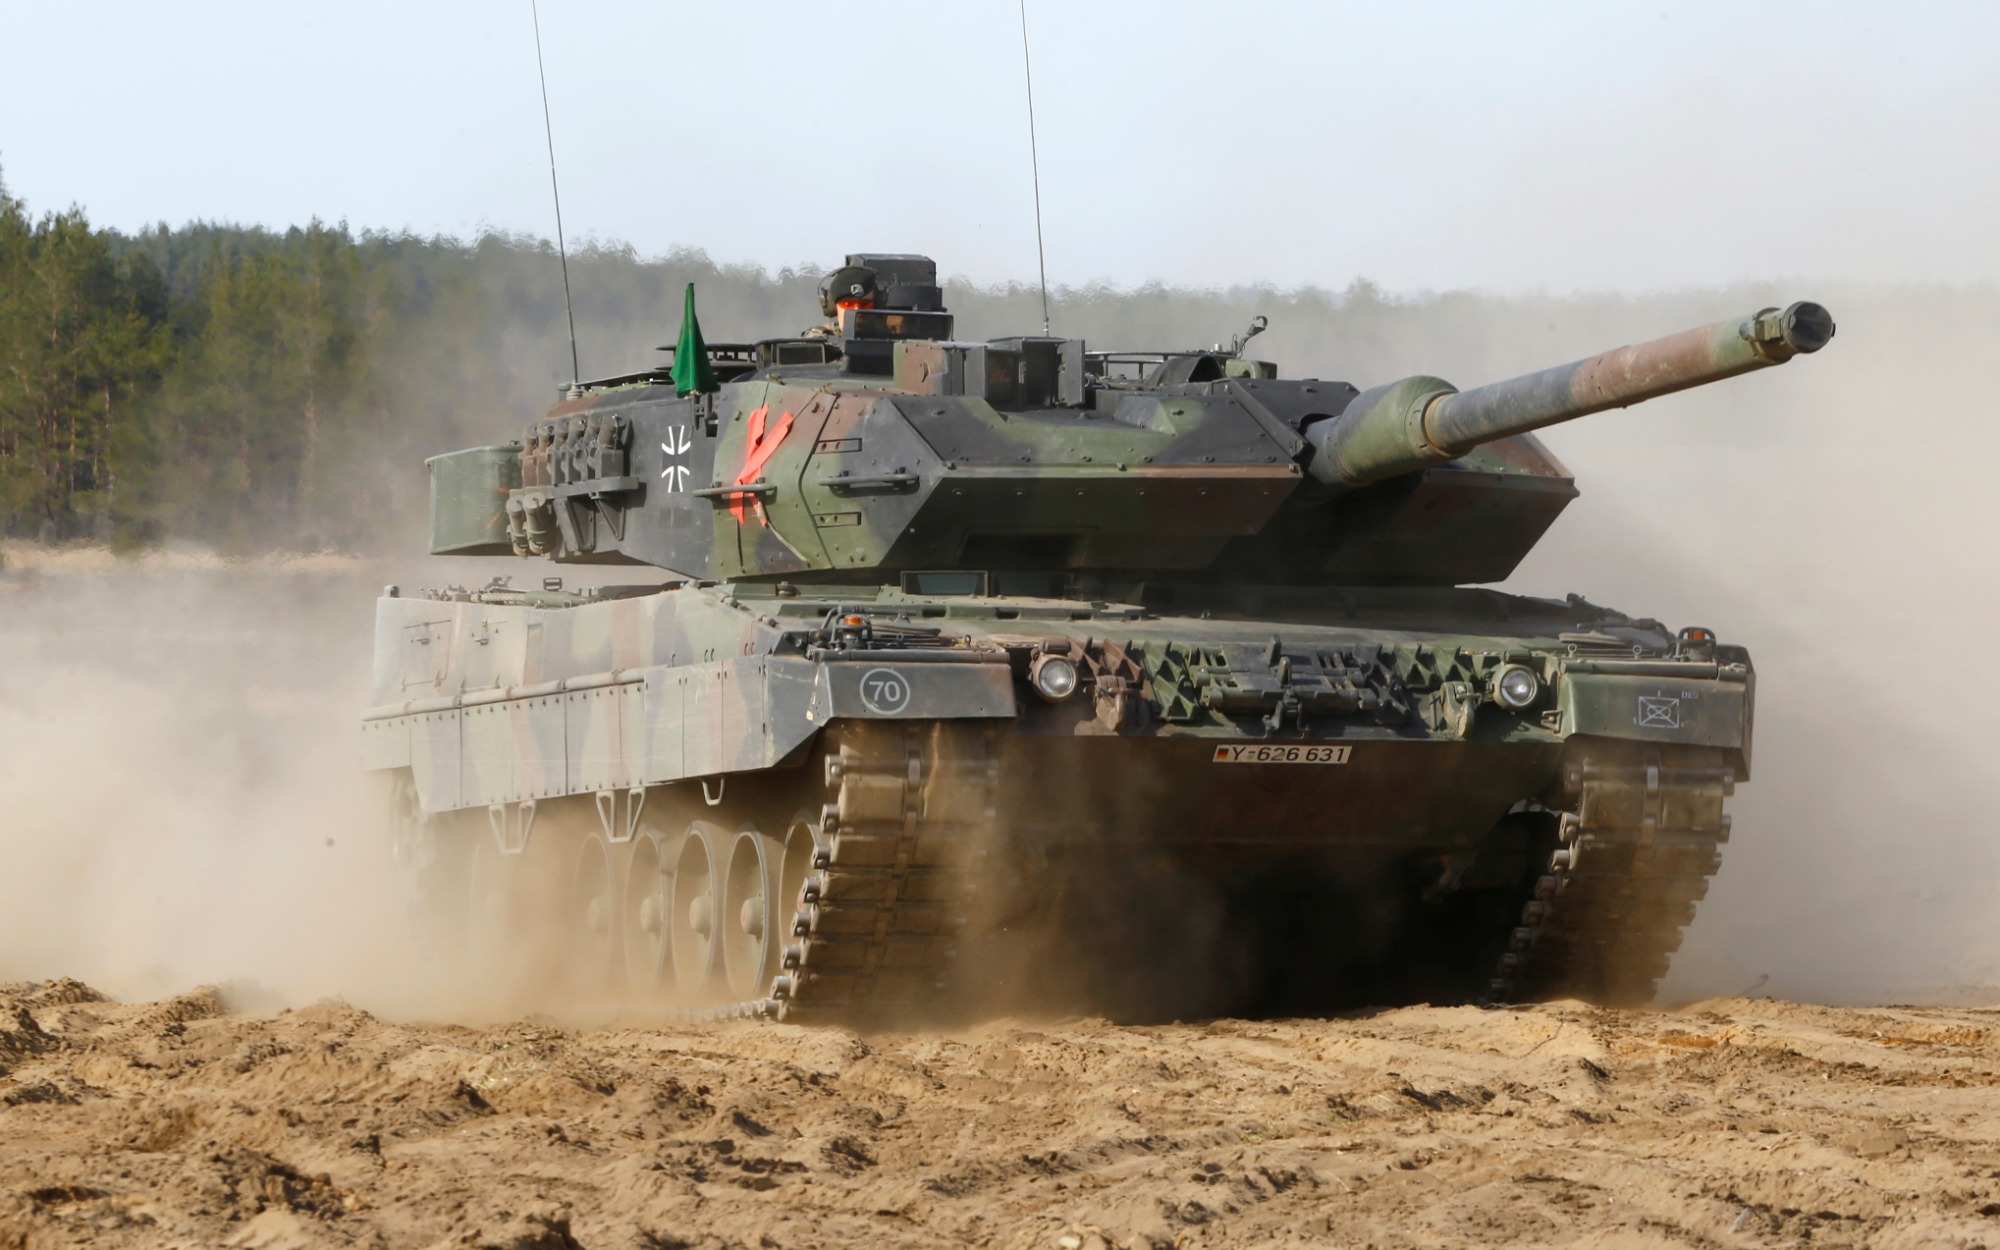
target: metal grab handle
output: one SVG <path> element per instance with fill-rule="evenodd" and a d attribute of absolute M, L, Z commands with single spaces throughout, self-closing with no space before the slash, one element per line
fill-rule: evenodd
<path fill-rule="evenodd" d="M 774 496 L 779 488 L 774 484 L 760 482 L 752 484 L 717 486 L 688 492 L 695 497 L 715 499 L 741 495 L 762 496 Z"/>
<path fill-rule="evenodd" d="M 919 474 L 905 472 L 873 476 L 823 479 L 819 484 L 836 494 L 847 494 L 864 489 L 898 489 L 917 485 L 923 480 Z"/>

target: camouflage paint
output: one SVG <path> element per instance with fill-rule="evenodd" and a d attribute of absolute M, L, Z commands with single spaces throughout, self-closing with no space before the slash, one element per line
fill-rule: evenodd
<path fill-rule="evenodd" d="M 1754 678 L 1743 651 L 1575 601 L 1563 604 L 1450 588 L 1505 577 L 1575 493 L 1569 474 L 1527 430 L 1779 362 L 1832 336 L 1825 310 L 1806 304 L 1761 312 L 1468 392 L 1423 375 L 1364 392 L 1344 382 L 1280 379 L 1269 365 L 1220 353 L 1166 354 L 1143 381 L 1078 375 L 1092 356 L 1068 340 L 773 342 L 711 394 L 677 398 L 663 373 L 616 379 L 561 401 L 513 443 L 435 459 L 433 551 L 537 550 L 557 561 L 651 564 L 695 579 L 587 595 L 503 589 L 379 602 L 374 701 L 363 735 L 368 768 L 410 770 L 425 809 L 494 808 L 590 793 L 605 811 L 619 793 L 799 765 L 832 722 L 922 720 L 1007 726 L 1009 784 L 1032 788 L 1040 760 L 1091 757 L 1112 743 L 1192 780 L 1189 798 L 1315 805 L 1317 834 L 1461 846 L 1522 799 L 1580 791 L 1557 775 L 1576 744 L 1616 741 L 1715 755 L 1733 778 L 1748 777 Z M 1341 767 L 1215 767 L 1245 743 L 1342 747 Z M 1030 688 L 1030 667 L 1052 655 L 1079 666 L 1078 694 L 1052 703 Z M 899 578 L 969 569 L 979 594 L 927 594 Z M 1499 700 L 1500 676 L 1517 668 L 1535 675 L 1537 698 L 1521 709 Z M 836 623 L 850 616 L 873 641 L 862 647 Z M 496 530 L 494 499 L 504 492 L 511 530 Z"/>
<path fill-rule="evenodd" d="M 1196 615 L 1163 615 L 1135 605 L 900 595 L 774 596 L 741 587 L 679 585 L 611 599 L 569 595 L 570 606 L 529 606 L 516 591 L 378 601 L 374 707 L 365 715 L 363 743 L 369 769 L 411 769 L 427 811 L 523 802 L 757 771 L 785 764 L 833 720 L 972 719 L 1009 722 L 1019 735 L 1048 739 L 1117 738 L 1143 752 L 1145 742 L 1205 744 L 1185 758 L 1206 762 L 1220 743 L 1345 743 L 1370 770 L 1397 756 L 1421 774 L 1455 766 L 1445 747 L 1473 743 L 1534 749 L 1549 774 L 1564 742 L 1579 736 L 1722 748 L 1746 777 L 1754 676 L 1741 649 L 1721 647 L 1705 660 L 1648 622 L 1600 635 L 1601 609 L 1513 599 L 1507 623 L 1493 619 L 1496 596 L 1458 590 L 1350 596 L 1339 624 L 1244 625 Z M 1086 673 L 1085 689 L 1061 705 L 1044 702 L 1027 685 L 1027 659 L 1046 652 L 1074 656 L 1087 669 L 1109 650 L 1129 666 L 1131 707 L 1109 710 L 1105 675 Z M 873 646 L 851 655 L 825 648 L 824 618 L 838 609 L 890 627 L 913 620 L 939 629 L 920 647 Z M 1528 709 L 1510 710 L 1493 701 L 1498 674 L 1515 666 L 1534 671 L 1543 692 Z M 1513 787 L 1479 788 L 1482 805 L 1513 802 Z M 892 699 L 866 689 L 870 675 L 893 679 Z M 1461 618 L 1457 629 L 1413 627 L 1423 618 Z M 1491 628 L 1469 633 L 1463 623 L 1485 617 Z"/>

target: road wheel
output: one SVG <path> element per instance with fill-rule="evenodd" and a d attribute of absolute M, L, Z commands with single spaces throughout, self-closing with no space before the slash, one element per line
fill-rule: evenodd
<path fill-rule="evenodd" d="M 473 832 L 465 910 L 468 977 L 477 989 L 488 992 L 508 990 L 518 979 L 522 921 L 516 880 L 519 857 L 503 855 L 491 829 L 482 828 Z"/>
<path fill-rule="evenodd" d="M 619 894 L 611 849 L 600 831 L 592 831 L 579 840 L 573 860 L 563 939 L 570 965 L 572 987 L 587 994 L 600 994 L 612 986 L 619 966 L 622 936 L 619 924 Z"/>
<path fill-rule="evenodd" d="M 450 979 L 462 972 L 465 950 L 464 858 L 468 849 L 450 814 L 425 813 L 413 776 L 404 770 L 393 775 L 386 796 L 392 856 L 400 886 L 404 912 L 419 963 L 431 974 Z"/>
<path fill-rule="evenodd" d="M 672 978 L 668 915 L 671 904 L 671 866 L 665 836 L 652 828 L 642 828 L 632 841 L 626 861 L 618 920 L 626 979 L 631 988 L 642 995 L 656 995 Z"/>
<path fill-rule="evenodd" d="M 769 988 L 790 908 L 781 907 L 779 872 L 782 850 L 777 841 L 749 826 L 734 837 L 721 892 L 723 904 L 721 934 L 723 974 L 729 999 L 740 1002 L 762 997 Z"/>
<path fill-rule="evenodd" d="M 678 993 L 684 1004 L 697 1005 L 713 1001 L 719 988 L 718 936 L 722 910 L 716 865 L 723 860 L 726 845 L 724 832 L 705 822 L 695 822 L 680 846 L 670 888 L 668 940 Z"/>

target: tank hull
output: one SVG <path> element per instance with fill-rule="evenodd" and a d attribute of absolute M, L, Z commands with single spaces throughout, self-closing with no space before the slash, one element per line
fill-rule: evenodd
<path fill-rule="evenodd" d="M 1591 607 L 1464 591 L 1202 591 L 1203 605 L 1170 610 L 1102 599 L 1015 599 L 673 584 L 590 593 L 487 591 L 379 601 L 375 694 L 361 734 L 367 766 L 401 779 L 406 860 L 449 878 L 416 894 L 495 908 L 484 881 L 511 871 L 569 883 L 571 931 L 545 934 L 547 947 L 601 952 L 586 978 L 691 1010 L 851 1018 L 944 1003 L 985 935 L 1010 934 L 1014 978 L 1042 962 L 1085 969 L 1082 1003 L 1136 1014 L 1569 992 L 1628 998 L 1648 994 L 1727 833 L 1720 800 L 1747 772 L 1754 676 L 1739 650 L 1690 649 L 1658 627 Z M 1134 947 L 1233 970 L 1155 986 Z M 1553 896 L 1610 892 L 1566 939 Z M 496 941 L 477 915 L 441 922 L 466 947 Z M 1057 698 L 1037 691 L 1041 664 L 1067 665 L 1075 680 Z M 1533 676 L 1520 707 L 1499 701 L 1498 676 L 1519 669 Z M 1585 888 L 1585 867 L 1615 868 L 1614 885 Z"/>

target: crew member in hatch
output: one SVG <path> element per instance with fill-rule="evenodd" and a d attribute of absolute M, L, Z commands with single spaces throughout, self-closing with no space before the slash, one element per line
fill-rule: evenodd
<path fill-rule="evenodd" d="M 839 314 L 844 309 L 870 309 L 874 307 L 877 290 L 875 270 L 864 266 L 844 266 L 823 277 L 819 290 L 823 315 L 830 319 L 827 323 L 811 327 L 803 332 L 805 337 L 840 337 Z"/>

